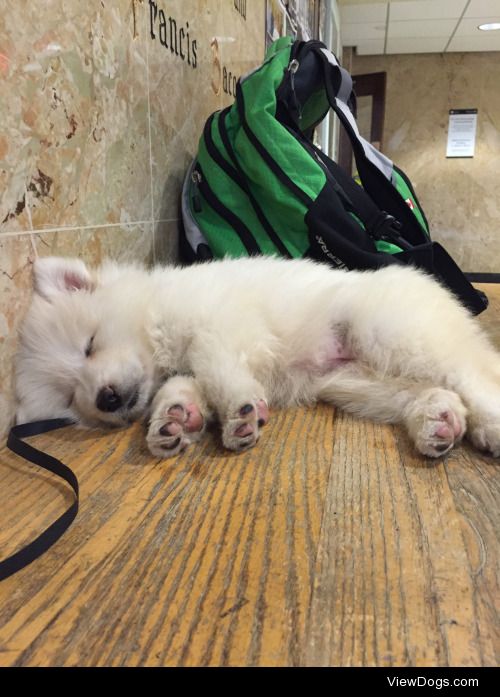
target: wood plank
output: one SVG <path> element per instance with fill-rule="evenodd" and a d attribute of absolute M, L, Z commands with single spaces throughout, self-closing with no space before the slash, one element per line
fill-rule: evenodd
<path fill-rule="evenodd" d="M 483 456 L 465 443 L 460 449 L 450 454 L 445 463 L 446 473 L 460 522 L 468 566 L 473 579 L 471 588 L 476 620 L 477 647 L 482 665 L 498 665 L 500 654 L 499 590 L 500 508 L 500 479 L 497 461 Z M 488 294 L 489 308 L 479 316 L 479 320 L 488 333 L 496 346 L 500 351 L 500 284 L 474 284 Z"/>
<path fill-rule="evenodd" d="M 319 545 L 318 562 L 311 607 L 308 639 L 303 659 L 304 665 L 365 666 L 481 665 L 489 662 L 478 648 L 478 628 L 481 624 L 473 594 L 474 579 L 464 544 L 461 525 L 443 463 L 432 463 L 417 456 L 401 431 L 388 426 L 378 426 L 344 415 L 337 418 L 332 473 L 328 486 L 324 523 Z"/>
<path fill-rule="evenodd" d="M 303 657 L 305 665 L 436 665 L 498 665 L 498 585 L 499 477 L 497 464 L 463 445 L 442 462 L 426 461 L 417 456 L 399 428 L 375 425 L 340 414 L 336 420 L 334 457 L 319 548 L 307 641 Z M 482 285 L 490 300 L 490 307 L 479 319 L 500 348 L 500 286 Z"/>
<path fill-rule="evenodd" d="M 0 661 L 4 665 L 290 665 L 296 664 L 303 639 L 332 450 L 332 409 L 326 408 L 284 411 L 276 414 L 265 431 L 258 449 L 238 456 L 222 452 L 213 439 L 172 461 L 152 461 L 144 450 L 140 426 L 102 436 L 72 429 L 39 437 L 36 442 L 74 466 L 81 480 L 81 514 L 59 543 L 28 568 L 3 583 L 0 588 Z M 17 498 L 30 500 L 22 511 L 32 510 L 31 519 L 25 520 L 28 538 L 46 518 L 37 501 L 38 476 L 9 455 L 11 465 L 23 470 L 15 488 L 0 491 L 0 505 L 9 503 L 4 531 L 9 528 L 9 517 L 18 526 Z M 62 504 L 60 491 L 54 488 L 51 512 Z"/>
<path fill-rule="evenodd" d="M 476 643 L 479 654 L 479 665 L 498 665 L 500 657 L 499 585 L 500 513 L 500 480 L 497 463 L 490 458 L 483 457 L 470 447 L 465 444 L 445 461 L 446 474 L 459 519 L 466 556 L 465 564 L 470 571 L 471 579 L 470 587 L 476 625 Z"/>

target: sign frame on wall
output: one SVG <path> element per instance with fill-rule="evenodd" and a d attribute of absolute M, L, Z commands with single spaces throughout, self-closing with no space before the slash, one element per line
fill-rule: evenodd
<path fill-rule="evenodd" d="M 449 109 L 449 116 L 448 134 L 446 156 L 448 158 L 470 158 L 474 157 L 475 149 L 475 142 L 477 126 L 477 120 L 478 108 L 471 108 L 469 109 Z"/>

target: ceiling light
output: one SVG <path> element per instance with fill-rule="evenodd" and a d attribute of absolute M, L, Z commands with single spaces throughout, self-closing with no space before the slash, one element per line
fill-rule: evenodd
<path fill-rule="evenodd" d="M 488 23 L 482 24 L 478 26 L 478 29 L 485 31 L 496 30 L 500 30 L 500 22 L 495 22 L 493 23 Z"/>

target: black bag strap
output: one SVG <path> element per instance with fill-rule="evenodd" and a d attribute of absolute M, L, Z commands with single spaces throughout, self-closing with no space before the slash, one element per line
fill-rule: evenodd
<path fill-rule="evenodd" d="M 414 246 L 428 243 L 427 236 L 409 207 L 392 184 L 392 176 L 395 169 L 393 162 L 360 135 L 355 119 L 348 105 L 352 92 L 352 79 L 348 72 L 339 65 L 334 55 L 324 47 L 315 47 L 315 52 L 323 66 L 324 76 L 324 85 L 329 102 L 351 142 L 359 176 L 366 192 L 376 200 L 379 206 L 401 224 L 401 237 Z"/>
<path fill-rule="evenodd" d="M 401 225 L 392 215 L 380 209 L 362 187 L 358 184 L 335 162 L 326 156 L 321 150 L 311 143 L 311 147 L 330 173 L 337 184 L 344 192 L 351 204 L 353 213 L 357 215 L 364 225 L 367 232 L 373 239 L 391 242 L 399 246 L 404 250 L 409 250 L 416 246 L 409 243 L 400 233 Z"/>
<path fill-rule="evenodd" d="M 473 315 L 477 315 L 484 311 L 489 305 L 489 301 L 487 295 L 483 292 L 475 288 L 469 281 L 453 259 L 445 249 L 438 242 L 433 242 L 434 266 L 434 272 L 449 289 L 453 291 Z"/>
<path fill-rule="evenodd" d="M 75 495 L 75 499 L 72 505 L 53 523 L 35 539 L 20 550 L 4 560 L 0 562 L 0 581 L 7 578 L 31 563 L 49 549 L 63 534 L 69 527 L 77 515 L 79 506 L 79 487 L 77 478 L 71 469 L 54 457 L 26 443 L 23 439 L 70 425 L 75 422 L 69 419 L 54 419 L 33 422 L 17 425 L 11 428 L 6 445 L 11 451 L 30 462 L 43 468 L 55 474 L 65 480 L 71 487 Z"/>

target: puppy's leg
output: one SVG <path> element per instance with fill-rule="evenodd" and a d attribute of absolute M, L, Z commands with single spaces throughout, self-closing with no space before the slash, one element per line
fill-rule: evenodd
<path fill-rule="evenodd" d="M 147 437 L 147 443 L 150 451 L 153 455 L 164 458 L 176 455 L 192 443 L 200 440 L 205 430 L 207 422 L 211 416 L 210 410 L 195 379 L 191 377 L 179 375 L 171 378 L 159 389 L 152 403 L 150 422 Z"/>
<path fill-rule="evenodd" d="M 489 356 L 479 351 L 471 359 L 467 365 L 461 366 L 449 376 L 449 381 L 462 397 L 469 411 L 468 420 L 467 437 L 477 448 L 496 457 L 500 457 L 500 359 L 495 353 Z"/>
<path fill-rule="evenodd" d="M 419 452 L 430 457 L 437 457 L 449 451 L 464 436 L 466 425 L 466 409 L 458 394 L 450 390 L 433 387 L 429 384 L 387 376 L 383 376 L 362 366 L 354 364 L 337 370 L 319 380 L 317 394 L 318 399 L 330 402 L 356 415 L 387 423 L 404 423 L 411 438 Z"/>
<path fill-rule="evenodd" d="M 443 322 L 444 327 L 439 329 L 435 323 L 422 345 L 425 349 L 426 365 L 431 373 L 434 372 L 434 384 L 438 384 L 457 393 L 467 409 L 467 437 L 478 448 L 491 454 L 496 457 L 500 457 L 500 356 L 480 330 L 478 324 L 466 315 Z"/>
<path fill-rule="evenodd" d="M 197 352 L 191 363 L 199 384 L 217 415 L 222 427 L 222 441 L 224 446 L 231 450 L 241 451 L 254 446 L 258 441 L 261 429 L 269 420 L 269 412 L 265 389 L 253 376 L 244 357 L 238 357 L 219 345 L 212 350 Z"/>
<path fill-rule="evenodd" d="M 429 324 L 423 343 L 426 367 L 434 376 L 433 382 L 456 392 L 460 397 L 467 409 L 467 438 L 478 448 L 491 454 L 496 457 L 500 457 L 500 356 L 480 329 L 478 323 L 468 316 L 454 316 L 450 309 L 448 316 L 443 316 L 441 328 L 437 323 Z M 425 326 L 421 323 L 420 338 L 424 337 Z"/>

